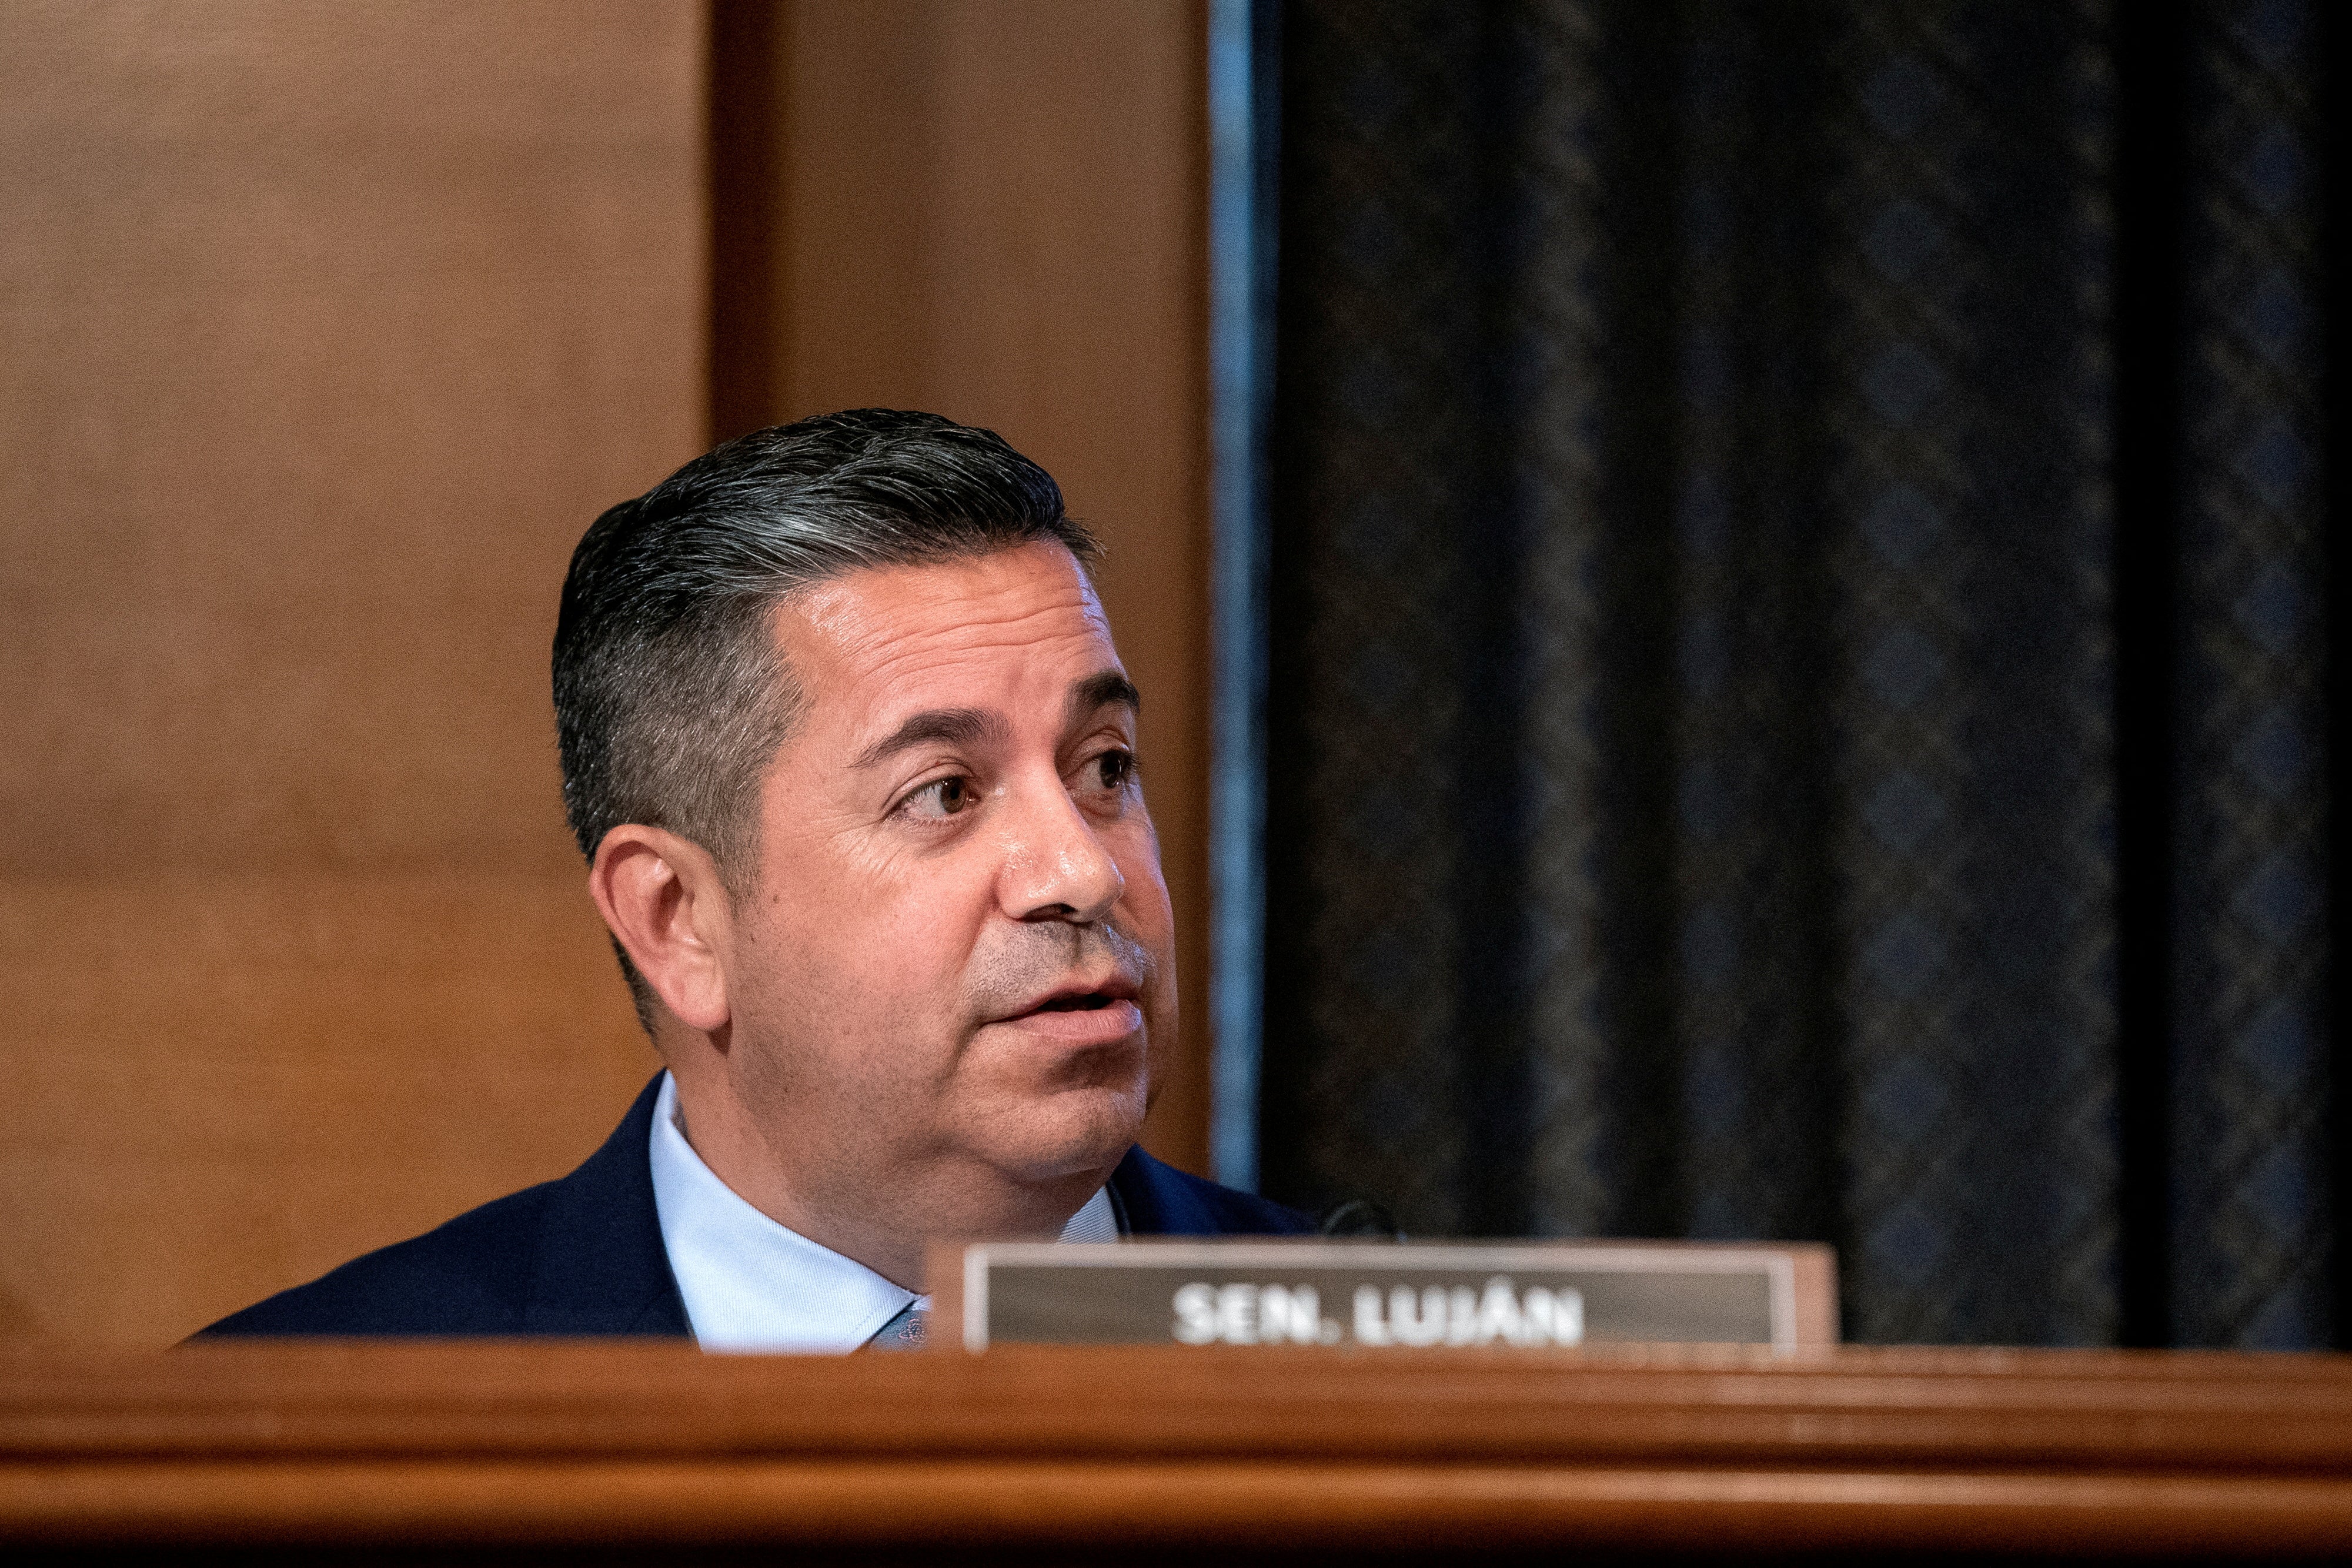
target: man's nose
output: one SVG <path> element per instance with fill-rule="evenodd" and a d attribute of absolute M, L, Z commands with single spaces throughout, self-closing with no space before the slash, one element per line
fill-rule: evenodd
<path fill-rule="evenodd" d="M 1004 859 L 1002 895 L 1005 911 L 1016 919 L 1093 924 L 1107 918 L 1124 891 L 1124 876 L 1093 825 L 1057 777 L 1049 783 L 1015 788 L 1017 809 L 1008 815 L 1011 831 Z"/>

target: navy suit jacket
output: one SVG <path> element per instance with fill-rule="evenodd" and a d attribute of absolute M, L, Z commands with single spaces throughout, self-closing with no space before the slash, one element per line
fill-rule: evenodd
<path fill-rule="evenodd" d="M 642 1092 L 612 1137 L 573 1173 L 476 1208 L 420 1237 L 368 1254 L 309 1284 L 289 1290 L 215 1323 L 198 1335 L 327 1335 L 342 1336 L 688 1335 L 690 1328 L 660 1233 L 647 1150 L 658 1076 Z M 1132 1235 L 1298 1234 L 1314 1232 L 1315 1223 L 1302 1213 L 1179 1172 L 1136 1148 L 1124 1157 L 1108 1182 Z"/>

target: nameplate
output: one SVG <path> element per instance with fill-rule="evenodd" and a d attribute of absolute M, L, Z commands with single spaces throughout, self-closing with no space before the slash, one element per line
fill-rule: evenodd
<path fill-rule="evenodd" d="M 979 1243 L 939 1255 L 934 1343 L 979 1351 L 1001 1343 L 1311 1346 L 1370 1350 L 1446 1347 L 1570 1348 L 1585 1344 L 1656 1343 L 1764 1345 L 1783 1353 L 1837 1342 L 1833 1254 L 1827 1246 L 1691 1243 L 1398 1243 L 1314 1240 L 1143 1239 L 1115 1244 Z"/>

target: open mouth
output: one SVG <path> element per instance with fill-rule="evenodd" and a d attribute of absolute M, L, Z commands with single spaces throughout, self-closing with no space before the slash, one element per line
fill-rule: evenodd
<path fill-rule="evenodd" d="M 998 1020 L 1030 1036 L 1033 1040 L 1064 1049 L 1089 1049 L 1111 1045 L 1137 1035 L 1145 1024 L 1136 994 L 1118 980 L 1111 980 L 1097 990 L 1066 991 L 1034 1002 L 1024 1010 Z"/>
<path fill-rule="evenodd" d="M 1145 1025 L 1137 986 L 1120 974 L 1107 976 L 1069 976 L 1059 991 L 1014 1002 L 1017 1010 L 1000 1015 L 996 1021 L 1024 1033 L 1034 1041 L 1058 1049 L 1091 1049 L 1115 1044 L 1139 1035 Z"/>
<path fill-rule="evenodd" d="M 1057 997 L 1040 1005 L 1035 1010 L 1041 1012 L 1066 1012 L 1097 1010 L 1110 1006 L 1118 999 L 1105 993 L 1096 992 L 1082 995 Z"/>

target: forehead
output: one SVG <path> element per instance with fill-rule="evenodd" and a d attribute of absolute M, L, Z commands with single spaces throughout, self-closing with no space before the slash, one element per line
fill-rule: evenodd
<path fill-rule="evenodd" d="M 1092 586 L 1076 559 L 1059 544 L 1041 542 L 977 557 L 938 563 L 863 569 L 805 589 L 776 606 L 773 623 L 779 646 L 810 711 L 848 706 L 848 718 L 948 701 L 972 703 L 1015 698 L 1018 687 L 1034 685 L 1057 703 L 1068 682 L 1118 665 L 1108 626 Z"/>

